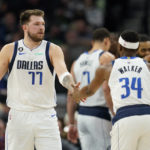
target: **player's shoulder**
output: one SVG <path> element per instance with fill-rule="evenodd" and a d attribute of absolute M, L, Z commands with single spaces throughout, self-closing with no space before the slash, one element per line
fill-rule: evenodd
<path fill-rule="evenodd" d="M 14 50 L 14 44 L 15 46 L 14 42 L 12 43 L 11 43 L 4 45 L 0 52 L 1 52 L 1 54 L 9 59 L 9 62 L 11 60 Z"/>
<path fill-rule="evenodd" d="M 9 52 L 13 52 L 15 43 L 13 42 L 11 43 L 6 44 L 2 47 L 1 51 L 4 52 L 6 52 L 8 55 Z"/>
<path fill-rule="evenodd" d="M 61 49 L 61 47 L 60 46 L 56 44 L 51 42 L 51 44 L 50 45 L 52 49 Z"/>
<path fill-rule="evenodd" d="M 10 49 L 14 48 L 14 44 L 15 46 L 14 42 L 6 44 L 3 46 L 3 49 Z"/>
<path fill-rule="evenodd" d="M 107 51 L 103 53 L 102 57 L 106 58 L 110 58 L 115 59 L 115 56 L 111 53 Z"/>
<path fill-rule="evenodd" d="M 86 58 L 87 60 L 88 52 L 86 51 L 82 53 L 77 57 L 76 61 L 81 60 Z"/>
<path fill-rule="evenodd" d="M 62 56 L 63 51 L 61 47 L 58 45 L 54 43 L 50 43 L 49 52 L 50 52 L 50 56 L 55 55 L 60 55 L 61 54 Z"/>
<path fill-rule="evenodd" d="M 103 75 L 107 81 L 108 79 L 108 78 L 111 72 L 112 68 L 112 64 L 110 63 L 102 65 L 97 68 L 96 73 L 97 76 L 101 76 L 103 73 Z"/>
<path fill-rule="evenodd" d="M 113 61 L 114 59 L 115 61 L 115 56 L 109 52 L 104 52 L 102 56 L 100 58 L 100 64 L 107 64 Z"/>

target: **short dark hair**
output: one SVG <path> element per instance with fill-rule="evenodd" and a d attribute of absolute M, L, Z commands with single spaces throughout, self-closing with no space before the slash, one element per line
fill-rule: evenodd
<path fill-rule="evenodd" d="M 126 30 L 121 33 L 121 37 L 126 41 L 129 42 L 134 42 L 132 43 L 139 42 L 139 38 L 138 33 L 135 32 L 130 30 Z"/>
<path fill-rule="evenodd" d="M 122 32 L 120 36 L 123 37 L 121 38 L 127 42 L 134 43 L 139 42 L 139 37 L 137 32 L 130 30 L 126 30 Z M 137 51 L 139 47 L 136 49 L 130 49 L 125 47 L 121 45 L 124 49 L 125 51 L 132 52 Z"/>
<path fill-rule="evenodd" d="M 146 34 L 139 34 L 139 41 L 141 42 L 145 42 L 150 41 L 150 37 Z"/>
<path fill-rule="evenodd" d="M 93 33 L 93 41 L 102 41 L 106 38 L 110 38 L 110 32 L 105 28 L 100 28 L 96 29 Z"/>
<path fill-rule="evenodd" d="M 30 9 L 32 10 L 27 10 L 23 11 L 20 15 L 20 25 L 23 25 L 29 22 L 30 21 L 30 17 L 33 15 L 38 16 L 40 16 L 44 18 L 44 11 L 37 9 Z"/>

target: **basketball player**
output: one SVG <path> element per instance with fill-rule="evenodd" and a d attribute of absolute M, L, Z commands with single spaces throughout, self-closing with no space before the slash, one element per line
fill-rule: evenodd
<path fill-rule="evenodd" d="M 143 36 L 143 34 L 139 34 L 140 46 L 138 51 L 137 54 L 139 57 L 143 58 L 148 55 L 150 55 L 150 37 L 144 34 Z"/>
<path fill-rule="evenodd" d="M 137 53 L 138 56 L 144 59 L 149 62 L 150 62 L 150 37 L 144 34 L 144 36 L 142 33 L 140 36 L 139 34 L 140 41 L 140 45 L 139 49 Z"/>
<path fill-rule="evenodd" d="M 82 150 L 107 150 L 110 146 L 110 137 L 111 123 L 111 119 L 106 102 L 103 91 L 102 87 L 98 89 L 98 90 L 94 95 L 88 98 L 87 99 L 85 103 L 81 102 L 79 105 L 79 111 L 77 123 L 78 130 L 79 134 L 79 138 L 81 143 Z M 110 46 L 110 34 L 108 30 L 104 28 L 100 28 L 96 30 L 93 32 L 92 46 L 91 50 L 80 55 L 78 59 L 75 62 L 72 67 L 72 74 L 76 82 L 80 82 L 82 87 L 89 84 L 94 77 L 96 69 L 100 66 L 100 65 L 110 63 L 114 58 L 114 57 L 111 53 L 107 52 L 109 50 Z M 75 110 L 75 105 L 71 99 L 71 97 L 68 93 L 68 100 L 67 107 L 70 125 L 69 126 L 68 138 L 74 143 L 77 142 L 77 129 L 75 125 L 75 119 L 74 115 L 76 108 Z"/>
<path fill-rule="evenodd" d="M 93 95 L 99 87 L 105 80 L 109 80 L 109 85 L 111 92 L 114 108 L 116 114 L 112 121 L 114 125 L 113 126 L 111 134 L 112 137 L 111 142 L 111 150 L 149 150 L 150 146 L 150 98 L 150 91 L 149 93 L 150 85 L 150 75 L 149 68 L 150 70 L 150 65 L 145 63 L 143 59 L 135 56 L 139 46 L 139 41 L 137 33 L 132 31 L 124 31 L 121 35 L 119 39 L 119 49 L 121 58 L 116 59 L 112 65 L 105 65 L 101 66 L 97 69 L 95 77 L 89 85 L 84 87 L 78 93 L 78 89 L 76 87 L 76 94 L 73 95 L 74 99 L 78 99 L 89 96 Z"/>
<path fill-rule="evenodd" d="M 5 45 L 2 49 L 0 55 L 0 80 L 3 76 L 9 69 L 9 73 L 7 89 L 7 104 L 10 109 L 7 126 L 6 133 L 6 141 L 5 150 L 34 150 L 34 144 L 37 150 L 61 150 L 61 144 L 60 135 L 58 127 L 56 113 L 53 106 L 56 106 L 55 90 L 54 86 L 55 76 L 55 70 L 57 74 L 60 82 L 60 83 L 70 91 L 73 92 L 72 84 L 74 84 L 73 79 L 69 72 L 68 72 L 64 61 L 64 57 L 62 51 L 60 47 L 54 44 L 44 40 L 43 41 L 45 29 L 44 12 L 35 8 L 34 10 L 27 10 L 21 13 L 20 18 L 20 23 L 24 32 L 24 39 Z"/>

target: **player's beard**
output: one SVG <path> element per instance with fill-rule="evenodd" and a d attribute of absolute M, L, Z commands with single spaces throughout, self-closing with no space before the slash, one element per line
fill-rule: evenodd
<path fill-rule="evenodd" d="M 29 32 L 28 31 L 28 35 L 31 40 L 35 42 L 39 42 L 43 40 L 44 38 L 44 32 L 43 35 L 39 36 L 37 35 L 39 34 L 32 34 Z"/>

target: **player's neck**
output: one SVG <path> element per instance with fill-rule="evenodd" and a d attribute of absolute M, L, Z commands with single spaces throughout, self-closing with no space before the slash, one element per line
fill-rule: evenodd
<path fill-rule="evenodd" d="M 101 48 L 101 50 L 105 50 L 105 49 L 102 43 L 95 43 L 92 48 L 89 52 L 92 52 L 96 50 L 100 50 Z"/>
<path fill-rule="evenodd" d="M 129 57 L 135 57 L 136 56 L 136 52 L 132 51 L 121 51 L 123 52 L 119 55 L 122 57 L 124 56 Z"/>
<path fill-rule="evenodd" d="M 36 42 L 28 38 L 24 38 L 24 43 L 28 48 L 32 50 L 33 49 L 37 47 L 41 44 L 42 41 Z"/>

